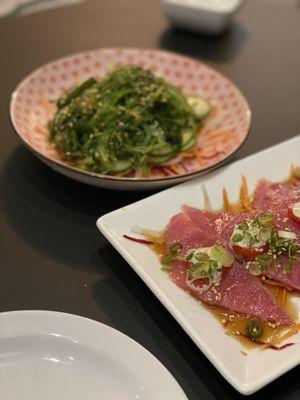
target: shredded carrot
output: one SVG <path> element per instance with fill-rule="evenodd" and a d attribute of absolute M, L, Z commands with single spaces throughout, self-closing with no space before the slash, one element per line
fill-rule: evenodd
<path fill-rule="evenodd" d="M 300 166 L 296 166 L 298 167 L 294 167 L 294 171 L 293 172 L 294 176 L 296 179 L 300 179 Z"/>
<path fill-rule="evenodd" d="M 219 138 L 224 136 L 228 137 L 229 132 L 223 131 L 217 130 L 219 131 L 212 131 L 208 132 L 207 136 L 211 139 L 215 138 L 219 139 Z"/>
<path fill-rule="evenodd" d="M 170 176 L 170 171 L 172 175 L 173 173 L 173 171 L 166 166 L 157 166 L 156 169 L 165 176 Z"/>
<path fill-rule="evenodd" d="M 39 102 L 40 104 L 44 109 L 45 113 L 47 117 L 48 118 L 52 117 L 55 108 L 54 104 L 52 104 L 47 100 L 43 94 L 42 92 L 41 95 Z"/>
<path fill-rule="evenodd" d="M 204 209 L 207 211 L 211 211 L 212 209 L 211 202 L 205 185 L 203 183 L 201 186 L 201 190 L 203 195 L 204 203 Z"/>
<path fill-rule="evenodd" d="M 210 115 L 209 113 L 209 118 L 214 118 L 218 113 L 218 109 L 216 105 L 212 107 L 211 110 Z"/>
<path fill-rule="evenodd" d="M 197 159 L 201 168 L 202 167 L 205 165 L 202 158 L 202 152 L 198 150 L 196 150 L 195 153 Z"/>
<path fill-rule="evenodd" d="M 284 288 L 281 289 L 281 294 L 279 303 L 281 307 L 284 307 L 286 303 L 287 295 L 287 290 Z"/>
<path fill-rule="evenodd" d="M 188 152 L 183 152 L 181 153 L 182 157 L 187 158 L 194 158 L 195 156 L 195 152 L 193 151 L 194 152 L 190 152 L 186 151 Z"/>
<path fill-rule="evenodd" d="M 216 157 L 221 154 L 225 154 L 224 153 L 223 151 L 218 151 L 214 153 L 209 156 L 202 156 L 203 159 L 211 159 Z"/>
<path fill-rule="evenodd" d="M 242 183 L 240 191 L 240 202 L 239 200 L 240 207 L 242 211 L 251 211 L 252 209 L 252 202 L 250 197 L 248 193 L 247 181 L 244 175 L 242 177 Z"/>
<path fill-rule="evenodd" d="M 200 157 L 201 159 L 202 160 L 206 158 L 212 158 L 220 153 L 220 152 L 217 145 L 211 144 L 207 144 L 206 143 L 205 148 L 196 150 L 196 154 L 195 154 L 197 158 Z"/>
<path fill-rule="evenodd" d="M 292 163 L 291 165 L 290 176 L 288 180 L 288 184 L 292 186 L 298 187 L 299 183 L 300 173 L 300 169 L 299 167 L 295 167 Z"/>
<path fill-rule="evenodd" d="M 279 286 L 284 288 L 289 291 L 291 291 L 293 290 L 289 287 L 278 282 L 273 281 L 268 279 L 264 279 L 263 282 L 264 283 L 269 284 L 267 285 L 275 286 L 279 287 Z"/>
<path fill-rule="evenodd" d="M 228 192 L 227 192 L 226 188 L 223 188 L 223 210 L 226 211 L 233 211 L 233 206 L 230 204 L 228 196 Z"/>
<path fill-rule="evenodd" d="M 188 168 L 187 167 L 184 162 L 181 162 L 179 163 L 182 168 L 184 171 L 185 172 L 187 173 L 190 172 Z"/>
<path fill-rule="evenodd" d="M 298 332 L 300 329 L 300 323 L 293 325 L 284 335 L 283 335 L 274 339 L 273 341 L 267 344 L 267 348 L 269 346 L 273 346 L 287 339 Z"/>
<path fill-rule="evenodd" d="M 206 147 L 208 144 L 217 146 L 218 145 L 222 142 L 222 148 L 226 147 L 227 144 L 231 145 L 230 144 L 231 140 L 237 135 L 233 132 L 231 131 L 209 131 L 203 136 L 203 140 L 204 138 Z"/>
<path fill-rule="evenodd" d="M 182 171 L 178 164 L 171 164 L 173 165 L 169 165 L 169 167 L 175 174 L 179 175 L 183 172 Z"/>
<path fill-rule="evenodd" d="M 48 133 L 47 129 L 43 126 L 39 124 L 38 123 L 35 127 L 36 131 L 42 134 L 48 134 Z"/>

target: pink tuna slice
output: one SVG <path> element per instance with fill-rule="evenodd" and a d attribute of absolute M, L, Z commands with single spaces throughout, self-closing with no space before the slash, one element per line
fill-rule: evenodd
<path fill-rule="evenodd" d="M 196 208 L 187 205 L 183 205 L 182 208 L 184 212 L 198 227 L 202 227 L 202 229 L 208 229 L 209 226 L 209 232 L 215 232 L 218 238 L 217 240 L 221 240 L 223 242 L 228 244 L 229 241 L 235 226 L 235 224 L 239 224 L 244 221 L 248 220 L 252 220 L 256 217 L 257 213 L 241 213 L 217 212 L 200 210 Z"/>
<path fill-rule="evenodd" d="M 251 276 L 245 268 L 234 263 L 232 267 L 225 269 L 219 287 L 212 287 L 204 293 L 200 294 L 190 288 L 186 282 L 186 275 L 187 263 L 176 261 L 172 262 L 173 269 L 171 273 L 171 278 L 175 284 L 191 294 L 198 299 L 206 303 L 255 318 L 265 322 L 277 322 L 283 325 L 290 325 L 295 322 L 286 311 L 282 309 L 273 297 L 262 284 L 258 278 Z M 214 291 L 215 289 L 222 297 L 219 299 Z"/>
<path fill-rule="evenodd" d="M 280 230 L 291 230 L 297 234 L 297 242 L 300 243 L 300 225 L 289 219 L 288 208 L 294 203 L 300 200 L 300 189 L 286 184 L 278 183 L 272 183 L 262 179 L 258 184 L 256 188 L 253 200 L 254 207 L 260 211 L 266 211 L 275 213 L 278 217 L 273 224 Z M 286 274 L 287 257 L 281 256 L 278 261 L 281 265 L 276 274 L 272 269 L 267 270 L 266 276 L 268 279 L 276 281 L 292 289 L 300 290 L 300 259 L 293 264 L 291 274 Z"/>
<path fill-rule="evenodd" d="M 293 203 L 300 201 L 300 187 L 296 188 L 286 184 L 269 182 L 263 179 L 257 184 L 253 199 L 253 207 L 260 212 L 270 212 L 276 214 L 279 218 L 275 221 L 275 225 L 280 229 L 289 229 L 299 234 L 300 234 L 300 225 L 292 221 L 289 217 L 288 209 Z"/>
<path fill-rule="evenodd" d="M 255 218 L 258 212 L 246 213 L 227 213 L 204 211 L 188 206 L 182 206 L 185 213 L 192 221 L 197 226 L 207 226 L 207 220 L 209 220 L 211 225 L 214 219 L 215 228 L 217 232 L 216 240 L 220 240 L 223 246 L 230 250 L 229 245 L 229 240 L 234 228 L 235 224 L 239 224 L 244 221 L 248 221 Z M 274 270 L 270 268 L 264 275 L 269 279 L 279 283 L 289 288 L 296 290 L 300 290 L 300 260 L 296 261 L 293 265 L 291 274 L 286 274 L 285 270 L 288 259 L 287 257 L 281 256 L 278 261 L 280 266 L 277 273 L 274 273 Z M 277 228 L 282 230 L 293 227 L 293 222 L 285 221 L 282 217 L 278 217 L 274 223 Z M 297 233 L 300 240 L 299 225 L 298 226 L 298 232 L 294 226 L 293 231 Z M 288 190 L 286 194 L 291 198 L 295 199 Z M 269 200 L 268 210 L 261 210 L 270 212 L 269 207 L 272 207 Z M 265 189 L 266 196 L 269 197 L 269 191 Z M 274 188 L 276 184 L 272 184 L 268 187 Z M 262 192 L 260 201 L 262 201 L 263 194 Z M 284 191 L 286 188 L 280 188 Z M 262 182 L 267 184 L 269 182 Z M 276 203 L 276 210 L 278 207 Z"/>
<path fill-rule="evenodd" d="M 287 312 L 281 308 L 270 293 L 265 288 L 257 277 L 250 275 L 243 265 L 241 266 L 234 264 L 223 277 L 219 289 L 222 297 L 221 301 L 217 301 L 214 297 L 211 289 L 201 295 L 198 293 L 193 293 L 193 295 L 204 302 L 247 315 L 258 318 L 264 321 L 280 322 L 282 324 L 292 324 L 293 321 Z M 228 241 L 235 224 L 242 222 L 245 218 L 249 219 L 249 215 L 254 218 L 253 214 L 209 212 L 200 210 L 189 206 L 183 206 L 184 213 L 178 214 L 172 217 L 169 223 L 167 231 L 167 245 L 169 246 L 173 243 L 178 241 L 183 244 L 182 255 L 192 248 L 211 246 L 218 240 L 230 251 Z M 187 264 L 175 261 L 172 274 L 172 278 L 175 283 L 182 288 L 191 292 L 191 290 L 186 283 L 186 272 Z M 230 287 L 230 290 L 225 290 Z"/>
<path fill-rule="evenodd" d="M 276 272 L 274 274 L 274 270 L 270 268 L 270 269 L 266 271 L 265 275 L 267 279 L 273 280 L 282 284 L 282 285 L 287 287 L 293 290 L 295 290 L 299 291 L 300 289 L 300 262 L 299 258 L 292 266 L 292 269 L 290 274 L 286 274 L 286 268 L 287 258 L 283 256 L 279 257 L 278 262 L 280 266 Z"/>
<path fill-rule="evenodd" d="M 182 250 L 183 255 L 188 250 L 196 246 L 199 242 L 203 243 L 203 247 L 209 246 L 213 245 L 216 241 L 216 236 L 215 232 L 208 232 L 195 224 L 188 216 L 183 213 L 179 213 L 171 218 L 167 228 L 167 238 L 166 242 L 168 247 L 179 240 L 183 247 Z"/>
<path fill-rule="evenodd" d="M 210 212 L 204 211 L 188 206 L 183 206 L 184 213 L 191 218 L 192 222 L 199 226 L 207 226 L 208 219 L 212 225 L 214 222 L 218 235 L 216 239 L 221 241 L 223 246 L 229 250 L 229 241 L 235 225 L 245 221 L 253 220 L 257 214 L 257 212 L 245 213 L 232 213 Z M 280 266 L 277 273 L 271 268 L 266 271 L 265 275 L 268 279 L 276 281 L 289 288 L 296 290 L 300 290 L 300 259 L 293 264 L 291 274 L 286 274 L 285 270 L 288 259 L 287 257 L 281 256 L 278 261 Z M 283 217 L 278 217 L 273 224 L 280 230 L 291 229 L 298 234 L 298 240 L 300 243 L 300 229 L 299 225 L 296 227 L 292 226 L 298 224 L 293 224 L 290 220 L 285 221 Z M 265 193 L 268 195 L 269 193 L 266 189 Z M 279 206 L 276 204 L 277 210 Z M 276 184 L 270 184 L 273 186 Z"/>

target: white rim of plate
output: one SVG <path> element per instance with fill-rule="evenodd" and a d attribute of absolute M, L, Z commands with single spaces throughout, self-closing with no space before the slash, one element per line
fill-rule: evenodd
<path fill-rule="evenodd" d="M 92 319 L 74 314 L 57 311 L 41 310 L 18 310 L 14 311 L 6 311 L 0 313 L 0 327 L 3 322 L 7 325 L 0 332 L 0 338 L 13 337 L 20 335 L 24 335 L 24 318 L 26 318 L 25 324 L 30 324 L 40 322 L 39 320 L 43 320 L 41 324 L 35 325 L 33 329 L 25 334 L 43 334 L 53 336 L 60 336 L 69 339 L 75 340 L 83 343 L 89 334 L 91 329 L 102 330 L 108 331 L 112 337 L 114 336 L 117 340 L 121 340 L 136 348 L 137 351 L 142 353 L 153 365 L 153 368 L 160 370 L 160 373 L 164 374 L 166 379 L 173 385 L 181 399 L 187 399 L 186 395 L 177 381 L 168 369 L 148 350 L 129 336 L 114 328 Z M 77 328 L 80 326 L 82 330 L 71 336 L 61 333 L 64 327 L 68 331 L 70 328 L 70 322 L 72 330 L 72 325 Z M 22 328 L 16 330 L 16 326 L 11 326 L 22 322 Z M 55 328 L 55 322 L 62 325 Z M 53 331 L 60 329 L 60 333 Z M 101 335 L 99 335 L 99 342 L 101 339 Z M 66 326 L 66 321 L 68 321 L 68 326 Z"/>

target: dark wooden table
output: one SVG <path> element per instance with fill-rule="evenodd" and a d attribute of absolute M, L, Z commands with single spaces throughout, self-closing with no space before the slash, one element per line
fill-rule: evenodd
<path fill-rule="evenodd" d="M 43 165 L 21 145 L 9 122 L 8 107 L 10 94 L 18 82 L 33 69 L 44 63 L 67 54 L 97 47 L 124 46 L 167 49 L 199 58 L 229 76 L 243 91 L 249 100 L 253 111 L 253 122 L 250 137 L 236 158 L 240 158 L 300 133 L 300 2 L 296 0 L 248 0 L 237 16 L 232 29 L 218 37 L 210 38 L 172 28 L 162 14 L 159 2 L 155 0 L 87 0 L 80 5 L 43 12 L 24 17 L 13 16 L 0 20 L 1 62 L 0 120 L 1 128 L 1 193 L 0 311 L 23 309 L 45 309 L 62 311 L 81 315 L 106 323 L 124 332 L 136 340 L 158 357 L 177 379 L 191 400 L 238 399 L 242 398 L 219 374 L 126 263 L 96 230 L 95 223 L 97 217 L 126 204 L 145 197 L 147 193 L 118 193 L 88 187 L 63 177 Z M 300 398 L 299 366 L 250 398 L 255 399 L 291 400 Z"/>

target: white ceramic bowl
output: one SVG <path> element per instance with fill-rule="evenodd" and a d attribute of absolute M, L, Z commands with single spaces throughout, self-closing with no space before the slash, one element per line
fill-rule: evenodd
<path fill-rule="evenodd" d="M 229 26 L 235 13 L 244 1 L 242 0 L 162 0 L 163 8 L 165 14 L 175 25 L 197 31 L 210 33 L 211 34 L 216 34 L 221 32 Z"/>

